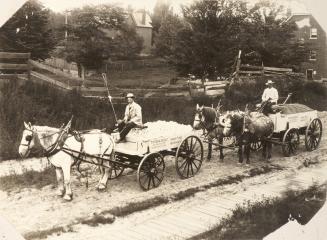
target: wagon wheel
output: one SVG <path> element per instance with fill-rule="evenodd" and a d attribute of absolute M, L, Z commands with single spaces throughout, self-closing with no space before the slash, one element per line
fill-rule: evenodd
<path fill-rule="evenodd" d="M 295 154 L 297 150 L 299 143 L 300 139 L 299 134 L 297 129 L 293 128 L 291 128 L 286 131 L 283 137 L 283 142 L 282 149 L 284 156 L 288 157 L 292 154 Z"/>
<path fill-rule="evenodd" d="M 320 119 L 316 118 L 314 119 L 313 119 L 307 127 L 306 129 L 305 136 L 305 144 L 307 151 L 312 151 L 316 149 L 319 145 L 321 140 L 322 134 L 322 123 Z"/>
<path fill-rule="evenodd" d="M 121 176 L 125 168 L 124 167 L 119 165 L 120 164 L 112 163 L 111 164 L 111 168 L 108 179 L 111 180 L 112 180 Z"/>
<path fill-rule="evenodd" d="M 146 191 L 159 186 L 163 179 L 164 175 L 165 165 L 163 156 L 159 153 L 151 153 L 147 155 L 141 160 L 141 161 L 138 167 L 137 175 L 137 179 L 139 183 L 141 188 Z"/>
<path fill-rule="evenodd" d="M 183 140 L 177 150 L 175 158 L 175 164 L 176 170 L 179 176 L 183 179 L 189 178 L 194 176 L 200 169 L 202 164 L 203 158 L 203 145 L 200 139 L 196 136 L 189 136 Z"/>
<path fill-rule="evenodd" d="M 250 145 L 250 149 L 253 151 L 257 151 L 261 149 L 262 147 L 262 142 L 260 140 L 256 140 L 256 141 L 251 143 Z"/>

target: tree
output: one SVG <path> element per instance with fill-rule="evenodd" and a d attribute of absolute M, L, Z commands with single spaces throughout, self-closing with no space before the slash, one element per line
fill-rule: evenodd
<path fill-rule="evenodd" d="M 154 43 L 155 45 L 154 52 L 157 56 L 166 57 L 170 57 L 172 56 L 174 51 L 175 51 L 174 46 L 176 45 L 175 40 L 176 42 L 178 32 L 185 27 L 185 25 L 182 20 L 177 15 L 169 14 L 163 19 L 158 33 L 154 38 Z"/>
<path fill-rule="evenodd" d="M 49 54 L 56 44 L 53 38 L 52 31 L 49 27 L 48 23 L 49 21 L 49 10 L 44 8 L 40 2 L 36 0 L 29 0 L 9 19 L 7 23 L 3 26 L 2 31 L 8 38 L 15 42 L 18 47 L 20 51 L 27 51 L 31 53 L 31 58 L 36 59 L 44 59 L 50 56 Z"/>
<path fill-rule="evenodd" d="M 262 63 L 267 66 L 286 67 L 290 67 L 297 69 L 299 64 L 307 59 L 307 55 L 308 49 L 307 45 L 302 43 L 296 39 L 294 32 L 297 29 L 295 24 L 287 21 L 288 15 L 289 13 L 280 5 L 267 1 L 259 1 L 253 8 L 249 10 L 249 15 L 248 20 L 245 24 L 240 35 L 240 47 L 245 54 L 243 60 L 249 63 Z M 255 55 L 257 57 L 251 57 Z"/>
<path fill-rule="evenodd" d="M 173 59 L 175 64 L 180 72 L 185 73 L 192 72 L 199 75 L 208 74 L 212 76 L 217 71 L 223 75 L 230 73 L 230 68 L 238 51 L 238 35 L 247 16 L 247 11 L 246 4 L 240 1 L 226 1 L 222 0 L 214 1 L 202 0 L 194 3 L 190 7 L 183 6 L 183 16 L 188 25 L 178 32 L 175 43 L 176 42 Z"/>
<path fill-rule="evenodd" d="M 119 56 L 130 57 L 139 52 L 142 48 L 142 43 L 140 37 L 138 37 L 134 28 L 126 24 L 127 14 L 122 8 L 111 5 L 100 5 L 96 6 L 86 6 L 81 9 L 74 9 L 71 13 L 68 29 L 68 38 L 66 43 L 66 47 L 63 53 L 67 60 L 76 62 L 79 68 L 79 75 L 81 75 L 80 71 L 84 66 L 88 69 L 99 69 L 102 65 L 103 60 L 113 56 Z"/>
<path fill-rule="evenodd" d="M 153 40 L 159 32 L 162 22 L 166 17 L 167 15 L 172 14 L 171 5 L 169 1 L 170 0 L 157 0 L 153 10 L 153 14 L 151 16 L 151 20 L 152 20 L 151 24 L 153 28 L 152 27 L 153 33 Z"/>
<path fill-rule="evenodd" d="M 140 53 L 143 48 L 143 38 L 136 33 L 136 31 L 135 26 L 130 25 L 125 23 L 121 27 L 117 34 L 114 38 L 113 40 L 114 50 L 113 48 L 114 54 L 112 55 L 119 59 L 133 59 L 139 53 Z"/>

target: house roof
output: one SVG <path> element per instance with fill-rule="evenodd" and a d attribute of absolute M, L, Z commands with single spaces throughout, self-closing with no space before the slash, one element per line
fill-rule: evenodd
<path fill-rule="evenodd" d="M 292 14 L 286 21 L 292 21 L 294 18 L 299 17 L 303 17 L 303 19 L 299 19 L 295 21 L 295 22 L 299 28 L 302 28 L 304 26 L 309 26 L 310 28 L 310 22 L 309 18 L 313 18 L 316 23 L 319 27 L 320 28 L 325 32 L 324 28 L 323 28 L 314 16 L 310 13 L 294 13 L 296 14 Z M 307 19 L 309 20 L 306 20 Z"/>
<path fill-rule="evenodd" d="M 16 11 L 22 7 L 22 5 L 28 0 L 16 0 L 14 1 L 6 1 L 6 4 L 2 4 L 0 11 L 0 28 L 7 22 Z"/>
<path fill-rule="evenodd" d="M 137 27 L 141 27 L 152 28 L 151 22 L 151 18 L 149 14 L 144 10 L 139 10 L 132 13 L 131 12 L 131 16 L 133 20 L 133 21 Z"/>

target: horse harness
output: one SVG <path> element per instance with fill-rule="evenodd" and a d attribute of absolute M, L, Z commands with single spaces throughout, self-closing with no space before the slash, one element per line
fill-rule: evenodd
<path fill-rule="evenodd" d="M 35 153 L 37 153 L 42 152 L 44 156 L 48 158 L 49 157 L 59 152 L 62 148 L 64 144 L 64 143 L 68 136 L 68 132 L 66 129 L 62 129 L 61 131 L 53 133 L 49 135 L 47 135 L 41 138 L 39 138 L 37 134 L 31 129 L 24 129 L 31 132 L 32 134 L 25 137 L 25 139 L 27 142 L 27 144 L 22 144 L 22 143 L 19 145 L 26 146 L 27 146 L 29 152 L 31 150 L 30 145 L 33 138 L 33 136 L 35 140 L 40 149 L 34 152 Z M 56 134 L 60 134 L 59 135 L 56 140 L 49 148 L 45 149 L 40 143 L 40 139 L 43 139 L 51 137 Z"/>

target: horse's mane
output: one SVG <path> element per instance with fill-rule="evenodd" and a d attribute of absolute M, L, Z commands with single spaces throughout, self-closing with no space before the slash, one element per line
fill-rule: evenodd
<path fill-rule="evenodd" d="M 61 129 L 52 127 L 44 126 L 33 126 L 33 127 L 37 132 L 48 133 L 53 133 L 61 131 L 59 130 Z"/>
<path fill-rule="evenodd" d="M 206 122 L 214 123 L 216 120 L 216 110 L 210 107 L 203 107 L 202 113 L 205 118 Z"/>

